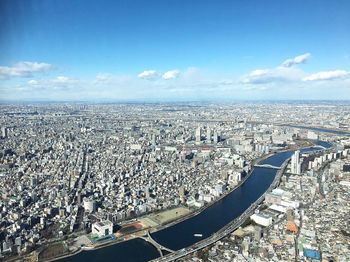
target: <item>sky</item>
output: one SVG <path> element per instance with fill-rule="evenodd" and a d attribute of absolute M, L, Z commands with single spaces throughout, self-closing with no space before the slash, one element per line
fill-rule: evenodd
<path fill-rule="evenodd" d="M 350 0 L 297 0 L 289 1 L 271 0 L 217 1 L 195 0 L 116 0 L 112 1 L 70 0 L 0 0 L 0 100 L 24 101 L 202 101 L 269 100 L 350 100 Z"/>

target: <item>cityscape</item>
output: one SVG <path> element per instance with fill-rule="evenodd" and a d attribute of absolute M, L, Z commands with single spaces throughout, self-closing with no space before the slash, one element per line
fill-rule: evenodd
<path fill-rule="evenodd" d="M 286 1 L 280 4 L 273 0 L 253 1 L 103 1 L 5 0 L 0 3 L 1 32 L 0 51 L 0 261 L 9 262 L 90 262 L 109 261 L 132 262 L 212 262 L 233 261 L 266 262 L 270 261 L 341 262 L 350 261 L 350 37 L 350 2 L 339 0 L 333 1 Z"/>
<path fill-rule="evenodd" d="M 349 229 L 350 142 L 350 104 L 311 104 L 307 103 L 251 104 L 216 105 L 212 104 L 72 104 L 58 103 L 51 104 L 2 105 L 1 203 L 2 235 L 1 255 L 6 259 L 21 256 L 29 261 L 33 259 L 41 261 L 78 253 L 82 250 L 98 248 L 137 238 L 156 244 L 159 254 L 168 249 L 183 261 L 205 258 L 209 261 L 242 260 L 247 257 L 263 261 L 284 261 L 311 257 L 327 259 L 349 259 Z M 278 179 L 275 186 L 263 193 L 264 198 L 248 203 L 257 205 L 251 211 L 238 215 L 241 222 L 215 236 L 218 240 L 213 242 L 203 239 L 204 232 L 187 232 L 195 243 L 179 252 L 156 241 L 157 233 L 197 217 L 238 190 L 254 176 L 262 176 L 271 170 Z M 194 251 L 198 241 L 204 244 L 199 251 Z M 233 202 L 231 206 L 234 210 L 240 202 Z M 172 261 L 165 256 L 158 261 Z M 282 160 L 274 157 L 286 153 Z M 210 221 L 206 221 L 205 227 L 210 227 Z"/>

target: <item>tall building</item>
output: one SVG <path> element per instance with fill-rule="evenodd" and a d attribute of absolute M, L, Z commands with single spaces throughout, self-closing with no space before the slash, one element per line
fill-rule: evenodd
<path fill-rule="evenodd" d="M 195 134 L 195 141 L 198 143 L 200 143 L 201 139 L 201 127 L 197 127 Z"/>
<path fill-rule="evenodd" d="M 151 135 L 152 145 L 155 146 L 156 144 L 156 134 L 152 133 Z"/>
<path fill-rule="evenodd" d="M 211 130 L 209 126 L 207 128 L 206 142 L 209 144 L 211 143 Z"/>
<path fill-rule="evenodd" d="M 213 140 L 214 144 L 215 144 L 219 142 L 219 136 L 217 131 L 215 130 L 214 129 Z"/>
<path fill-rule="evenodd" d="M 7 128 L 6 127 L 2 127 L 2 131 L 1 136 L 2 138 L 6 138 L 7 136 Z"/>
<path fill-rule="evenodd" d="M 145 196 L 148 200 L 150 197 L 150 191 L 148 186 L 146 186 L 144 190 L 145 192 Z"/>
<path fill-rule="evenodd" d="M 183 198 L 185 195 L 185 190 L 184 186 L 180 186 L 179 191 L 179 196 Z"/>
<path fill-rule="evenodd" d="M 293 155 L 291 159 L 291 173 L 296 174 L 301 174 L 301 167 L 300 156 L 300 152 L 298 149 Z"/>

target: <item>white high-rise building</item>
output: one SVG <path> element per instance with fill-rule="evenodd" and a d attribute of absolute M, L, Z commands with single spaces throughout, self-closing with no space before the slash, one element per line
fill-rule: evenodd
<path fill-rule="evenodd" d="M 219 141 L 219 136 L 217 131 L 215 130 L 214 129 L 213 140 L 214 144 L 217 144 Z"/>
<path fill-rule="evenodd" d="M 201 128 L 199 127 L 197 127 L 195 134 L 195 141 L 198 143 L 202 142 L 201 141 Z"/>
<path fill-rule="evenodd" d="M 7 128 L 6 127 L 2 127 L 2 132 L 1 137 L 3 138 L 7 138 Z"/>
<path fill-rule="evenodd" d="M 301 167 L 300 156 L 300 152 L 298 149 L 293 155 L 291 159 L 291 173 L 296 174 L 301 174 Z"/>
<path fill-rule="evenodd" d="M 207 128 L 206 142 L 209 144 L 211 143 L 211 130 L 209 126 Z"/>

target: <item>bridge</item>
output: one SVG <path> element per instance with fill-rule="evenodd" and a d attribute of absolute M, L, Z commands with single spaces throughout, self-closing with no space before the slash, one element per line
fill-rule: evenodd
<path fill-rule="evenodd" d="M 150 243 L 157 248 L 157 249 L 160 254 L 162 258 L 163 256 L 162 250 L 169 251 L 167 252 L 174 253 L 175 251 L 161 245 L 152 238 L 148 230 L 147 232 L 147 236 L 145 236 L 139 237 L 146 241 Z"/>
<path fill-rule="evenodd" d="M 276 166 L 268 164 L 257 164 L 253 166 L 256 167 L 268 168 L 280 170 L 282 167 L 280 166 Z"/>

